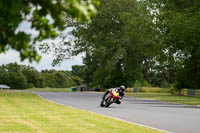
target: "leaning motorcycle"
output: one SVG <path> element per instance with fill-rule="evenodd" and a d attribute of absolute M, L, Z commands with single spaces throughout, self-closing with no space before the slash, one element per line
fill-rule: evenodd
<path fill-rule="evenodd" d="M 119 93 L 118 89 L 113 89 L 105 96 L 106 97 L 102 99 L 103 101 L 102 100 L 101 105 L 101 107 L 103 102 L 104 107 L 108 107 L 118 99 L 121 97 L 119 97 Z"/>

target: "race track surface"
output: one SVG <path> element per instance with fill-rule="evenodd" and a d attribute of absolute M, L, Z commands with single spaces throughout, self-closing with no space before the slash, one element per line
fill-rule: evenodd
<path fill-rule="evenodd" d="M 170 132 L 177 133 L 200 133 L 200 108 L 195 106 L 183 105 L 157 101 L 138 98 L 128 97 L 124 97 L 121 105 L 113 104 L 108 108 L 101 108 L 99 105 L 101 98 L 103 94 L 99 93 L 93 93 L 83 92 L 85 93 L 78 92 L 74 93 L 56 92 L 34 92 L 38 95 L 44 98 L 57 103 L 85 110 L 113 117 L 124 120 L 151 127 L 156 128 Z"/>

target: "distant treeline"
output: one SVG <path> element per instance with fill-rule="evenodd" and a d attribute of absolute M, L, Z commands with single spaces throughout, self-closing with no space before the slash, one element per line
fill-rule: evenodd
<path fill-rule="evenodd" d="M 40 88 L 44 88 L 48 87 L 53 88 L 67 88 L 73 86 L 80 85 L 81 83 L 81 79 L 78 77 L 72 75 L 71 71 L 67 71 L 47 70 L 43 70 L 40 72 L 39 72 L 33 67 L 23 65 L 19 65 L 16 63 L 11 63 L 9 64 L 0 66 L 0 84 L 4 84 L 7 85 L 13 89 L 20 89 L 35 88 L 33 87 Z"/>

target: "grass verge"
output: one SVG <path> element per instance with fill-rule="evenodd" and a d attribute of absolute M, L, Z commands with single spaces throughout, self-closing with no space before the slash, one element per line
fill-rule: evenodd
<path fill-rule="evenodd" d="M 106 133 L 110 132 L 115 133 L 161 133 L 155 130 L 138 126 L 104 116 L 95 114 L 89 112 L 68 107 L 56 104 L 40 98 L 34 94 L 26 92 L 12 92 L 0 91 L 0 132 L 5 133 L 64 133 Z"/>
<path fill-rule="evenodd" d="M 139 89 L 138 90 L 138 91 L 144 93 L 170 93 L 171 91 L 171 89 L 170 88 L 166 88 L 152 87 L 134 87 Z M 127 88 L 127 90 L 125 91 L 130 92 L 134 92 L 134 88 Z"/>
<path fill-rule="evenodd" d="M 71 92 L 71 88 L 30 88 L 25 90 L 32 91 L 46 91 L 59 92 Z"/>
<path fill-rule="evenodd" d="M 173 95 L 169 93 L 126 93 L 127 96 L 132 96 L 141 98 L 145 98 L 157 100 L 170 102 L 182 104 L 195 105 L 196 105 L 200 106 L 200 97 L 195 97 L 183 96 Z"/>

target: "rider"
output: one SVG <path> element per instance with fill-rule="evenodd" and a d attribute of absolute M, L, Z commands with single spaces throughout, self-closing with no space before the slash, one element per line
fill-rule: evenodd
<path fill-rule="evenodd" d="M 104 106 L 103 101 L 104 103 L 105 97 L 110 91 L 114 89 L 118 89 L 119 93 L 119 99 L 116 100 L 115 103 L 120 104 L 121 103 L 120 98 L 121 100 L 124 96 L 124 93 L 125 89 L 126 89 L 124 85 L 119 86 L 121 87 L 112 88 L 108 89 L 105 93 L 102 98 L 101 106 Z"/>

